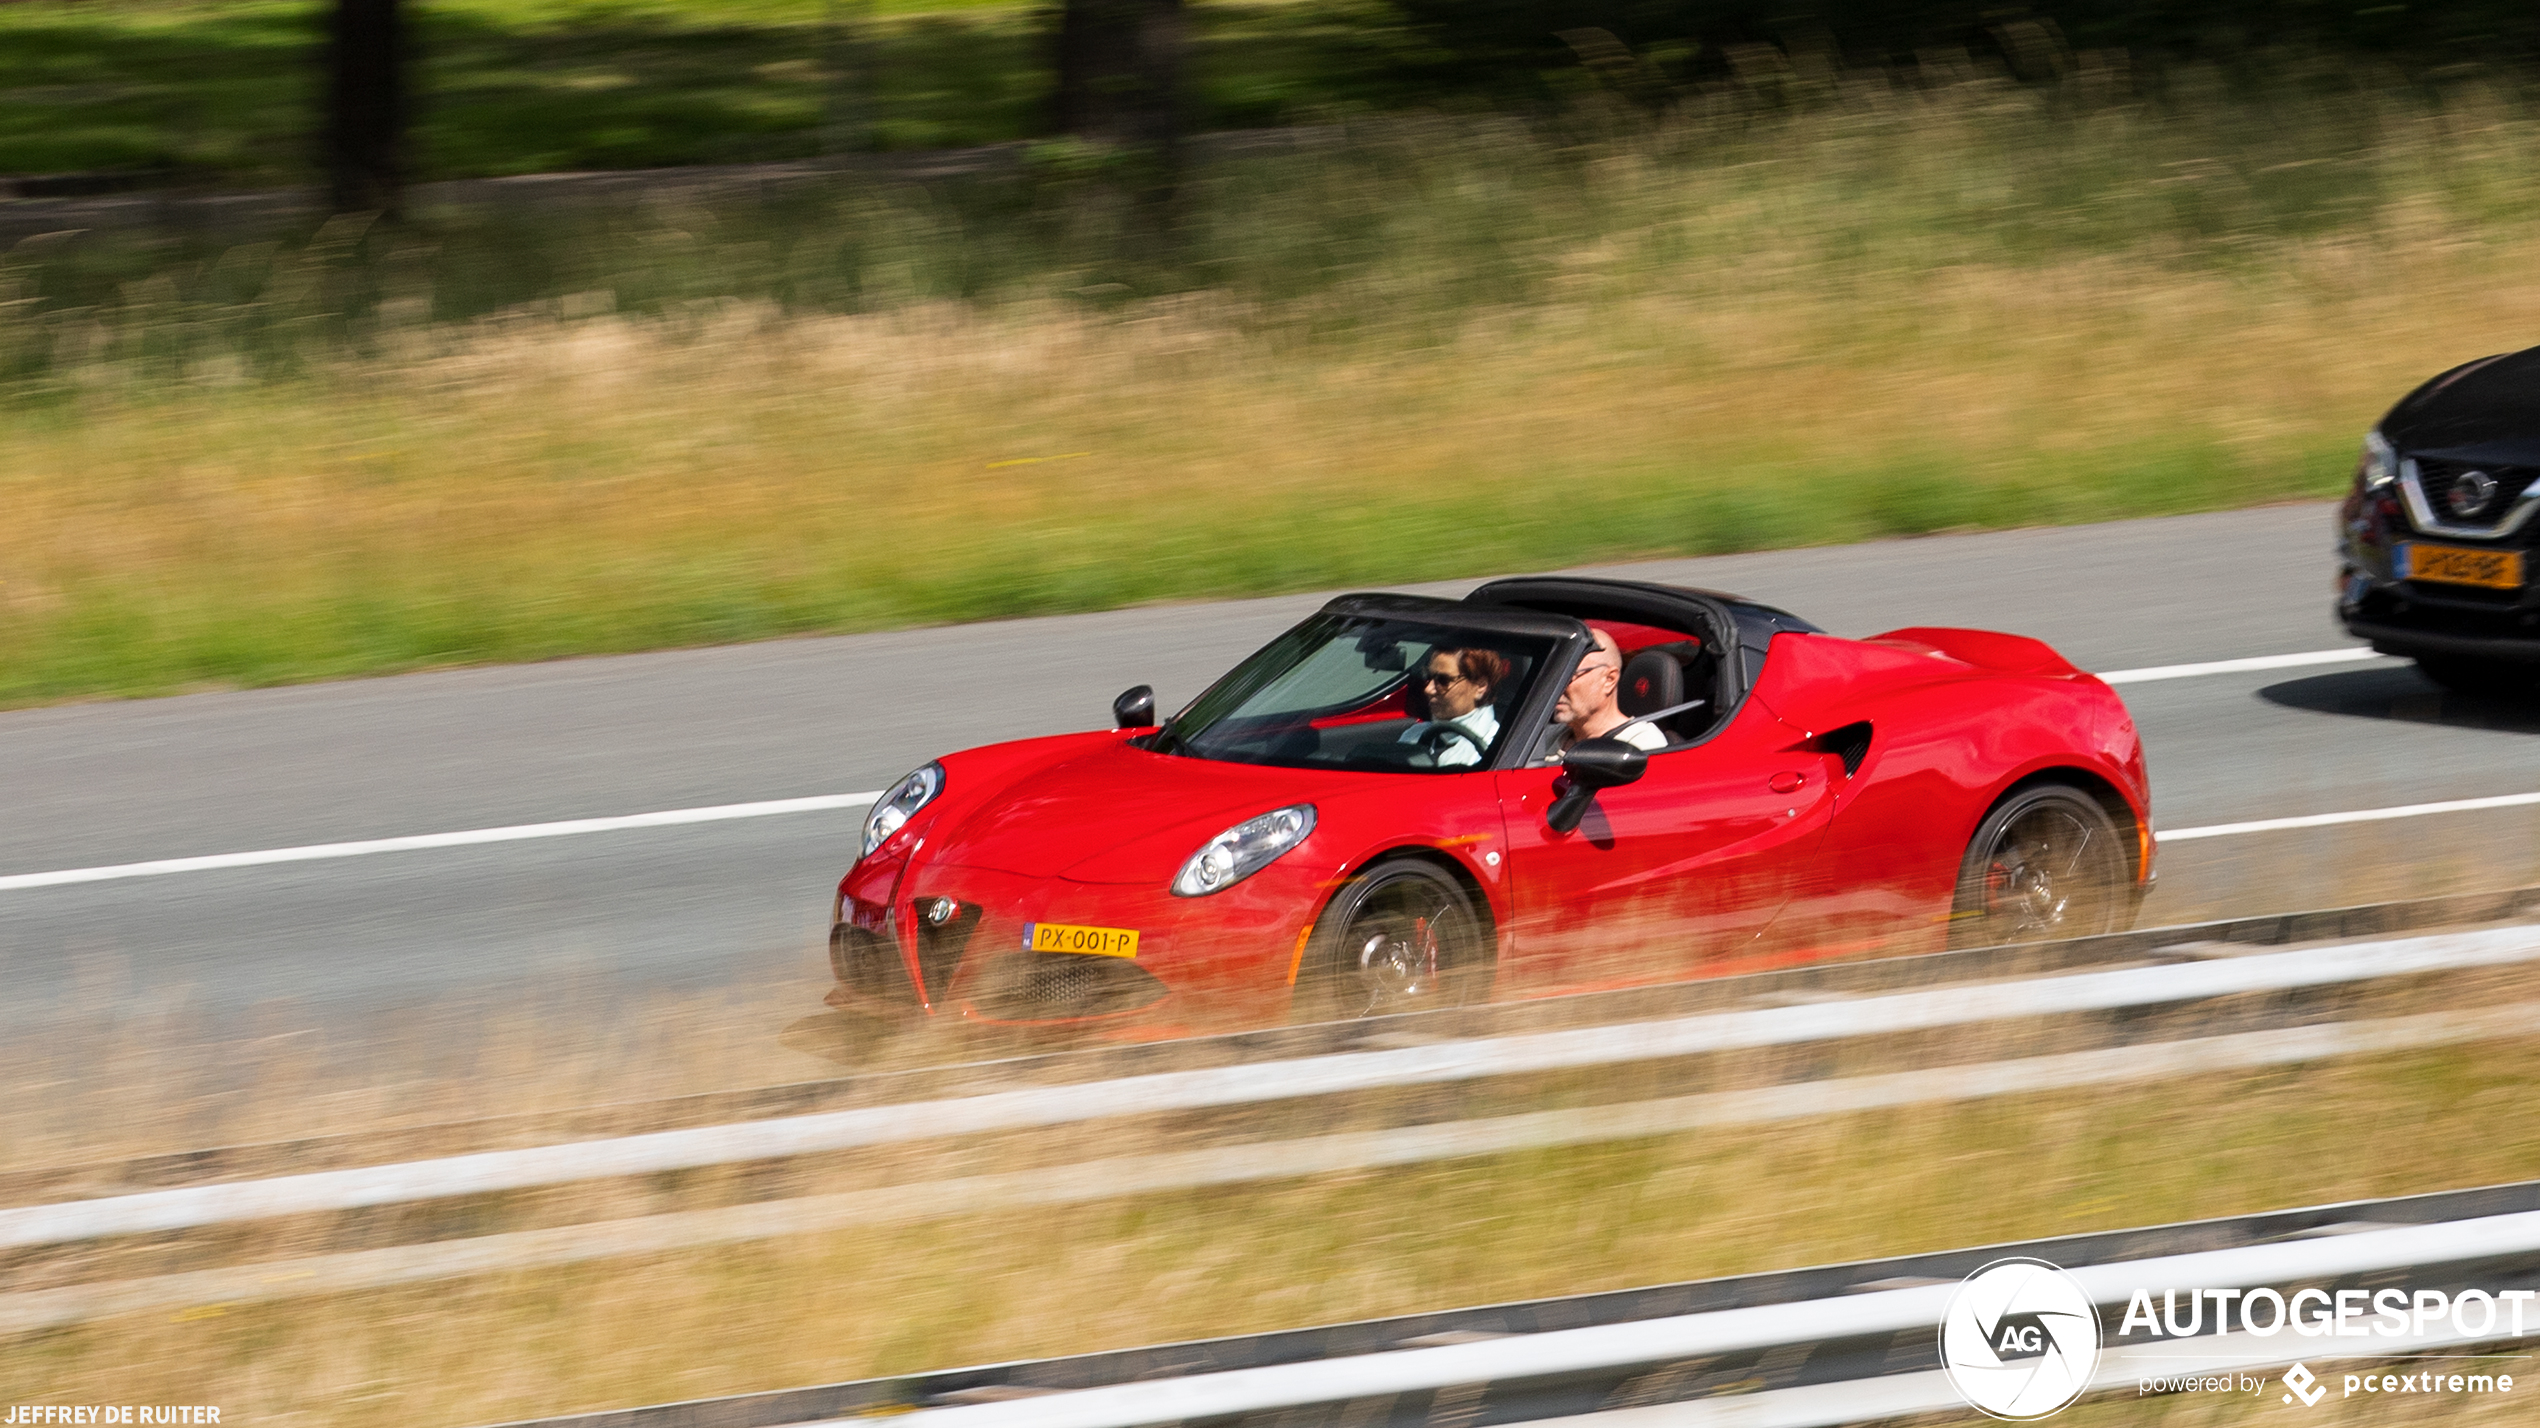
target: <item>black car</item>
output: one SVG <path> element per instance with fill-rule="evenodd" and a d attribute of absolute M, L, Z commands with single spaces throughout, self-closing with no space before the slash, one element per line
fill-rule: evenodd
<path fill-rule="evenodd" d="M 2456 691 L 2487 692 L 2540 687 L 2540 587 L 2531 580 L 2535 545 L 2540 539 L 2540 347 L 2476 360 L 2440 374 L 2400 400 L 2367 437 L 2352 489 L 2341 511 L 2342 569 L 2337 611 L 2349 630 L 2382 653 L 2413 657 L 2427 676 Z"/>

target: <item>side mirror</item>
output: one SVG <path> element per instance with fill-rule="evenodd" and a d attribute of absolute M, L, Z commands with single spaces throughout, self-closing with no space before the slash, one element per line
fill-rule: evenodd
<path fill-rule="evenodd" d="M 1638 780 L 1646 771 L 1647 753 L 1617 739 L 1601 737 L 1579 741 L 1564 755 L 1563 766 L 1568 786 L 1546 811 L 1546 822 L 1553 832 L 1565 834 L 1576 829 L 1600 790 L 1625 785 Z"/>
<path fill-rule="evenodd" d="M 1116 727 L 1124 729 L 1153 727 L 1155 723 L 1153 690 L 1150 686 L 1142 684 L 1127 689 L 1115 699 L 1112 708 Z"/>

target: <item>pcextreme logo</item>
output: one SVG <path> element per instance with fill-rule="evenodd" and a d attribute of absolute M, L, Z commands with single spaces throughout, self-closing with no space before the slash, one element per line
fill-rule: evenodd
<path fill-rule="evenodd" d="M 2295 1362 L 2283 1377 L 2283 1382 L 2289 1391 L 2284 1396 L 2284 1401 L 2289 1404 L 2297 1400 L 2305 1407 L 2315 1406 L 2328 1392 L 2327 1388 L 2319 1383 L 2316 1375 L 2303 1363 Z"/>
<path fill-rule="evenodd" d="M 2071 1404 L 2089 1386 L 2100 1356 L 2100 1321 L 2090 1296 L 2058 1266 L 2034 1258 L 2008 1258 L 1991 1262 L 1967 1276 L 1950 1300 L 1940 1331 L 1940 1354 L 1952 1385 L 1971 1406 L 1992 1417 L 2012 1422 L 2046 1418 Z"/>
<path fill-rule="evenodd" d="M 2373 1364 L 2366 1372 L 2341 1374 L 2341 1397 L 2350 1398 L 2360 1395 L 2492 1394 L 2513 1392 L 2513 1376 L 2489 1372 L 2451 1372 L 2458 1362 L 2405 1358 Z M 2295 1363 L 2282 1379 L 2287 1391 L 2282 1397 L 2283 1403 L 2315 1408 L 2331 1392 L 2330 1385 L 2302 1363 Z"/>

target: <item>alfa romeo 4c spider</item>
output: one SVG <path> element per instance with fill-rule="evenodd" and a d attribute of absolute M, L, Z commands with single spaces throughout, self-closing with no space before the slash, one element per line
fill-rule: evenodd
<path fill-rule="evenodd" d="M 1965 629 L 1908 628 L 1861 640 L 1838 638 L 1778 609 L 1715 592 L 1584 578 L 1493 581 L 1458 601 L 1390 594 L 1345 595 L 1259 650 L 1160 725 L 1143 685 L 1115 703 L 1115 729 L 996 744 L 947 755 L 910 773 L 874 805 L 832 911 L 833 1004 L 991 1022 L 1069 1023 L 1143 1036 L 1293 1018 L 1331 1019 L 1735 972 L 1801 960 L 2090 935 L 2128 926 L 2153 875 L 2154 845 L 2143 756 L 2132 719 L 2114 691 L 2034 639 Z M 1555 718 L 1567 687 L 1615 662 L 1621 725 L 1581 739 Z"/>

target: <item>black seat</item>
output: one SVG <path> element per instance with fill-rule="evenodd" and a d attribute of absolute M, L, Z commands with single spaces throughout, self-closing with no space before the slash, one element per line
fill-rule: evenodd
<path fill-rule="evenodd" d="M 1672 708 L 1685 702 L 1683 667 L 1673 655 L 1657 649 L 1648 649 L 1634 655 L 1623 666 L 1617 697 L 1618 708 L 1628 717 L 1637 717 Z"/>
<path fill-rule="evenodd" d="M 1706 645 L 1693 639 L 1642 648 L 1625 666 L 1618 692 L 1617 707 L 1628 717 L 1655 714 L 1649 722 L 1667 736 L 1671 745 L 1695 742 L 1711 732 L 1719 720 L 1718 660 Z"/>

